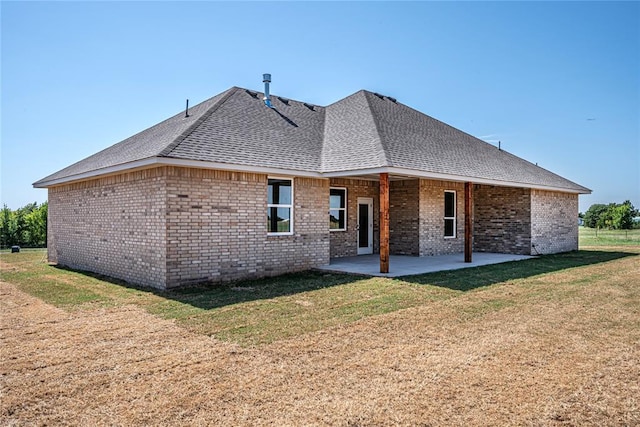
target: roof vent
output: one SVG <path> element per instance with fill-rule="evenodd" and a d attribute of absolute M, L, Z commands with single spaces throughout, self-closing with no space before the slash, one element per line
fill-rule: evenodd
<path fill-rule="evenodd" d="M 385 98 L 384 97 L 384 96 L 378 93 L 374 92 L 374 95 L 381 99 Z"/>
<path fill-rule="evenodd" d="M 315 106 L 311 104 L 309 104 L 305 102 L 304 104 L 303 102 L 304 106 L 313 111 L 315 111 Z"/>
<path fill-rule="evenodd" d="M 247 90 L 244 91 L 252 97 L 257 99 L 257 97 L 258 93 L 256 92 L 251 91 L 247 89 Z"/>
<path fill-rule="evenodd" d="M 272 106 L 269 91 L 269 85 L 271 81 L 271 74 L 266 73 L 264 74 L 263 75 L 263 83 L 265 84 L 264 97 L 263 99 L 267 107 L 272 108 Z"/>
<path fill-rule="evenodd" d="M 291 100 L 285 98 L 279 97 L 277 98 L 283 103 L 287 105 L 289 105 L 289 101 Z"/>
<path fill-rule="evenodd" d="M 388 99 L 394 103 L 397 103 L 397 99 L 396 98 L 387 96 L 387 100 Z"/>

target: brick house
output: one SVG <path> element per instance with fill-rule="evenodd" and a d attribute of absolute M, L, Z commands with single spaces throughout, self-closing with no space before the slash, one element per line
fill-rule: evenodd
<path fill-rule="evenodd" d="M 578 246 L 578 196 L 590 190 L 397 102 L 394 98 L 362 90 L 325 107 L 269 95 L 267 81 L 264 94 L 234 87 L 131 137 L 34 183 L 35 187 L 49 189 L 48 257 L 51 262 L 107 275 L 138 284 L 164 289 L 201 281 L 225 281 L 274 275 L 330 264 L 330 258 L 380 253 L 382 271 L 389 270 L 389 254 L 420 256 L 460 253 L 470 260 L 472 252 L 539 254 L 576 250 Z"/>

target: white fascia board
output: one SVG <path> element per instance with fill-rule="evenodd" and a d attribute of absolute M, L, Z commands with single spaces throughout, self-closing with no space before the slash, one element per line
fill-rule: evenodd
<path fill-rule="evenodd" d="M 429 172 L 397 167 L 381 167 L 358 170 L 353 170 L 323 173 L 323 175 L 330 178 L 337 177 L 353 177 L 359 175 L 365 175 L 385 173 L 410 177 L 441 180 L 459 182 L 471 182 L 475 184 L 480 184 L 521 188 L 527 188 L 578 194 L 590 194 L 592 190 L 583 191 L 561 187 L 549 186 L 489 179 L 441 173 Z"/>
<path fill-rule="evenodd" d="M 131 162 L 42 182 L 32 185 L 36 188 L 44 188 L 93 178 L 160 166 L 176 166 L 255 173 L 270 175 L 297 176 L 323 179 L 342 177 L 356 177 L 362 175 L 370 175 L 382 173 L 411 177 L 459 182 L 470 182 L 481 184 L 521 188 L 527 188 L 579 194 L 590 194 L 591 190 L 583 191 L 559 187 L 530 184 L 439 173 L 420 171 L 411 169 L 392 167 L 383 167 L 322 173 L 318 172 L 233 164 L 161 157 L 152 157 Z"/>
<path fill-rule="evenodd" d="M 158 158 L 161 160 L 160 164 L 164 165 L 190 167 L 195 168 L 223 170 L 256 173 L 271 175 L 278 175 L 304 177 L 321 178 L 325 178 L 320 172 L 306 171 L 269 167 L 265 167 L 224 163 L 192 160 L 167 158 Z"/>
<path fill-rule="evenodd" d="M 118 165 L 99 169 L 51 180 L 39 182 L 32 185 L 36 188 L 45 188 L 57 185 L 69 183 L 107 175 L 110 175 L 127 171 L 132 171 L 152 167 L 157 164 L 157 158 L 148 158 Z"/>
<path fill-rule="evenodd" d="M 42 182 L 32 185 L 36 188 L 44 188 L 94 178 L 110 175 L 161 166 L 178 166 L 205 169 L 225 170 L 230 171 L 293 176 L 320 178 L 325 178 L 321 173 L 316 172 L 293 170 L 280 168 L 264 167 L 191 160 L 170 158 L 154 157 L 109 167 Z"/>

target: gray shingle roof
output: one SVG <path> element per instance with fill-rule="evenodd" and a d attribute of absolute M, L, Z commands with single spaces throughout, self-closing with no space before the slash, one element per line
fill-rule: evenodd
<path fill-rule="evenodd" d="M 390 100 L 386 97 L 381 98 L 367 91 L 366 95 L 387 157 L 388 166 L 399 167 L 436 173 L 463 176 L 473 178 L 561 188 L 583 192 L 590 192 L 590 190 L 481 140 L 442 122 L 404 105 Z"/>
<path fill-rule="evenodd" d="M 378 132 L 376 122 L 367 98 L 367 92 L 360 91 L 327 107 L 323 150 L 322 155 L 322 168 L 323 172 L 383 167 L 389 165 L 382 141 Z"/>
<path fill-rule="evenodd" d="M 46 187 L 58 183 L 98 175 L 115 167 L 123 169 L 145 159 L 173 159 L 207 162 L 247 168 L 255 167 L 316 173 L 354 172 L 378 168 L 400 168 L 417 172 L 465 177 L 469 180 L 487 180 L 527 186 L 559 188 L 587 194 L 590 190 L 528 162 L 387 97 L 362 90 L 326 107 L 311 106 L 302 102 L 272 96 L 273 109 L 267 108 L 262 100 L 263 94 L 236 87 L 232 88 L 191 108 L 187 118 L 182 112 L 154 126 L 34 183 L 35 187 Z"/>
<path fill-rule="evenodd" d="M 223 103 L 182 141 L 162 154 L 167 157 L 251 166 L 258 166 L 307 171 L 319 171 L 321 167 L 319 154 L 322 150 L 323 130 L 325 118 L 325 109 L 317 106 L 312 110 L 302 103 L 295 101 L 284 102 L 276 96 L 272 97 L 273 108 L 267 108 L 262 101 L 262 94 L 236 88 Z"/>

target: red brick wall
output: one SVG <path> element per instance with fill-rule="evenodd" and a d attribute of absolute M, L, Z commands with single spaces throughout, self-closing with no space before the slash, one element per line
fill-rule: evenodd
<path fill-rule="evenodd" d="M 530 255 L 531 243 L 531 190 L 527 189 L 484 185 L 475 185 L 474 192 L 474 241 L 473 250 L 479 252 L 511 253 Z"/>
<path fill-rule="evenodd" d="M 413 180 L 392 181 L 390 185 L 390 254 L 397 255 L 411 255 L 418 256 L 420 253 L 420 239 L 419 235 L 420 229 L 420 180 Z"/>

